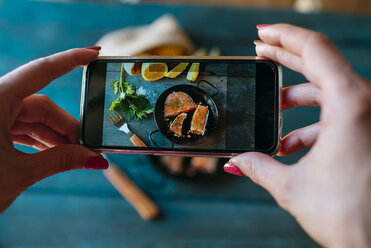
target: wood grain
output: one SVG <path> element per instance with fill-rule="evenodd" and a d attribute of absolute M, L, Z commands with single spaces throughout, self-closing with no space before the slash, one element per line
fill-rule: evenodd
<path fill-rule="evenodd" d="M 131 137 L 130 138 L 131 141 L 135 146 L 140 147 L 147 147 L 147 145 L 135 134 Z"/>

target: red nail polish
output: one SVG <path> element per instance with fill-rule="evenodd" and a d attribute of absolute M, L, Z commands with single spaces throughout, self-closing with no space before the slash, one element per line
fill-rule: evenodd
<path fill-rule="evenodd" d="M 107 169 L 108 167 L 108 161 L 103 158 L 97 157 L 93 157 L 91 158 L 90 158 L 85 162 L 84 167 L 87 169 L 94 169 L 92 170 L 99 169 Z"/>
<path fill-rule="evenodd" d="M 99 46 L 91 46 L 89 47 L 85 47 L 85 49 L 97 50 L 97 51 L 101 50 L 101 47 Z"/>
<path fill-rule="evenodd" d="M 224 171 L 231 174 L 239 176 L 245 176 L 239 168 L 235 165 L 230 162 L 227 162 L 224 166 Z"/>
<path fill-rule="evenodd" d="M 260 40 L 254 40 L 254 43 L 255 45 L 264 44 L 264 42 Z"/>
<path fill-rule="evenodd" d="M 265 27 L 272 25 L 270 24 L 260 24 L 255 26 L 257 27 L 255 28 L 259 29 Z"/>

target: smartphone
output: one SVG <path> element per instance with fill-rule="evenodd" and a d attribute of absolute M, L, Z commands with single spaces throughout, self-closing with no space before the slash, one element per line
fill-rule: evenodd
<path fill-rule="evenodd" d="M 144 57 L 100 57 L 85 67 L 83 74 L 81 105 L 81 144 L 89 148 L 108 153 L 132 153 L 162 155 L 197 156 L 230 157 L 248 151 L 256 151 L 273 155 L 277 153 L 280 143 L 281 128 L 280 93 L 282 82 L 282 74 L 281 67 L 273 61 L 251 57 L 228 57 L 224 56 L 212 57 Z"/>

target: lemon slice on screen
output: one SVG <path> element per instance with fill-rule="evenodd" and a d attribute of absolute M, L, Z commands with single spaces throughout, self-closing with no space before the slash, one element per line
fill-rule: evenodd
<path fill-rule="evenodd" d="M 189 70 L 187 75 L 187 79 L 191 81 L 195 81 L 197 78 L 199 74 L 199 71 L 200 63 L 192 63 L 192 64 Z"/>
<path fill-rule="evenodd" d="M 135 63 L 124 63 L 124 68 L 126 72 L 130 75 L 136 74 L 135 73 Z"/>
<path fill-rule="evenodd" d="M 142 69 L 141 71 L 143 79 L 144 79 L 147 81 L 155 81 L 160 79 L 163 78 L 168 71 L 168 68 L 166 63 L 143 63 L 142 65 Z"/>
<path fill-rule="evenodd" d="M 179 63 L 179 64 L 175 66 L 172 70 L 165 74 L 165 77 L 172 78 L 174 78 L 178 76 L 185 70 L 189 63 Z"/>

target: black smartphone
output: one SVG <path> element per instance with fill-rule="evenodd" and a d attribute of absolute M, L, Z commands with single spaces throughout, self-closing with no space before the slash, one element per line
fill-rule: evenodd
<path fill-rule="evenodd" d="M 273 61 L 251 57 L 157 57 L 101 57 L 84 68 L 81 104 L 81 145 L 103 152 L 134 153 L 161 155 L 204 156 L 229 157 L 248 151 L 256 151 L 274 155 L 279 149 L 281 130 L 280 93 L 282 80 L 281 67 Z"/>

